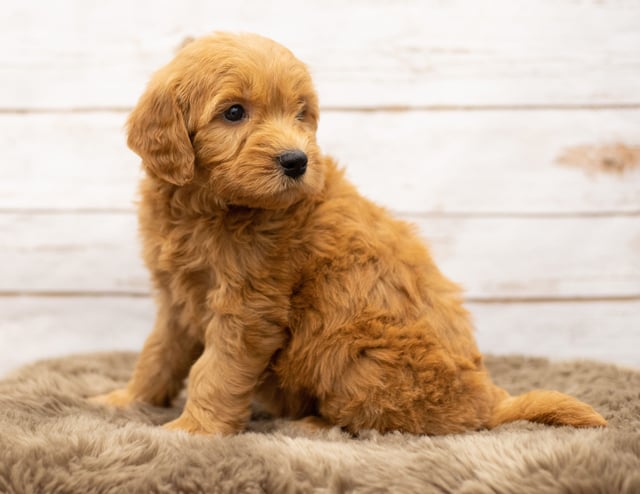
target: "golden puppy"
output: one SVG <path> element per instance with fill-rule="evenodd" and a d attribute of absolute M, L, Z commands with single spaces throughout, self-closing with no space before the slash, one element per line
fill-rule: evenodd
<path fill-rule="evenodd" d="M 421 434 L 444 434 L 484 428 L 519 419 L 559 425 L 602 426 L 607 422 L 588 405 L 557 392 L 535 391 L 513 398 L 492 383 L 475 343 L 467 311 L 463 308 L 459 288 L 440 273 L 411 225 L 392 219 L 387 212 L 360 196 L 331 159 L 319 151 L 315 137 L 319 106 L 307 68 L 282 46 L 257 35 L 219 34 L 192 42 L 154 76 L 128 121 L 128 145 L 142 157 L 146 177 L 142 180 L 139 219 L 145 259 L 154 280 L 158 309 L 155 323 L 127 388 L 96 398 L 100 402 L 124 406 L 137 400 L 157 405 L 169 405 L 188 374 L 188 398 L 182 415 L 165 427 L 200 433 L 236 433 L 244 428 L 253 398 L 275 415 L 336 425 L 353 432 L 371 428 L 384 432 L 395 430 Z"/>

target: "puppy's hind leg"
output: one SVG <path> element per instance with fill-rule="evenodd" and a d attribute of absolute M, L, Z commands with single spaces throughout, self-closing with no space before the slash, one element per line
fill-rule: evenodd
<path fill-rule="evenodd" d="M 158 313 L 154 328 L 148 337 L 136 364 L 132 377 L 125 388 L 115 390 L 111 392 L 91 398 L 91 402 L 123 407 L 137 401 L 148 403 L 157 406 L 169 406 L 182 387 L 182 383 L 194 361 L 202 351 L 201 343 L 176 322 L 172 316 L 171 307 L 160 307 Z"/>
<path fill-rule="evenodd" d="M 254 407 L 257 411 L 275 418 L 288 418 L 293 420 L 316 416 L 318 414 L 317 407 L 317 400 L 310 395 L 300 390 L 293 391 L 283 388 L 276 373 L 271 370 L 267 370 L 261 377 L 259 382 L 255 389 L 254 396 Z"/>

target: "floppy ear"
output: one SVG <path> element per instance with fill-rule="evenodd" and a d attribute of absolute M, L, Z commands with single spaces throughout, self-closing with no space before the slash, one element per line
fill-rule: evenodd
<path fill-rule="evenodd" d="M 128 146 L 142 158 L 144 167 L 157 177 L 176 185 L 183 185 L 191 181 L 194 175 L 194 166 L 195 157 L 193 148 L 190 141 L 183 114 L 178 105 L 172 89 L 166 86 L 155 85 L 152 83 L 143 95 L 129 117 L 127 122 L 128 134 Z"/>

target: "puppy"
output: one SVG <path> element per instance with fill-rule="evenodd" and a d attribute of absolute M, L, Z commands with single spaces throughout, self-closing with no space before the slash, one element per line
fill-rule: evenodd
<path fill-rule="evenodd" d="M 457 286 L 441 274 L 412 226 L 396 219 L 358 194 L 332 159 L 320 152 L 315 139 L 319 105 L 307 68 L 284 47 L 257 35 L 217 34 L 188 43 L 169 64 L 156 73 L 128 120 L 128 145 L 141 156 L 146 176 L 142 181 L 139 220 L 145 261 L 153 277 L 158 315 L 127 386 L 94 400 L 123 407 L 136 401 L 169 406 L 188 374 L 188 398 L 182 415 L 164 427 L 198 433 L 235 433 L 244 429 L 253 399 L 274 415 L 340 427 L 353 433 L 366 429 L 427 434 L 446 434 L 493 427 L 519 418 L 553 425 L 602 426 L 607 422 L 589 406 L 559 392 L 535 391 L 514 398 L 492 383 L 474 341 L 471 323 Z"/>

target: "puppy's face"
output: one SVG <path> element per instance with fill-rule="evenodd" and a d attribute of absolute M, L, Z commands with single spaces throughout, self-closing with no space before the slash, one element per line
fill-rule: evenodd
<path fill-rule="evenodd" d="M 270 40 L 254 35 L 217 35 L 197 40 L 185 46 L 172 62 L 157 73 L 129 118 L 129 146 L 141 156 L 148 171 L 160 179 L 180 186 L 190 183 L 207 188 L 220 204 L 272 209 L 285 207 L 308 195 L 320 192 L 324 182 L 323 165 L 315 139 L 318 116 L 317 98 L 306 67 L 285 48 Z"/>

